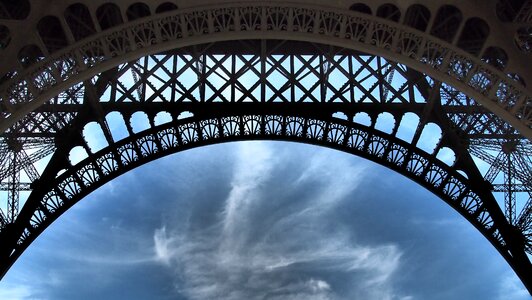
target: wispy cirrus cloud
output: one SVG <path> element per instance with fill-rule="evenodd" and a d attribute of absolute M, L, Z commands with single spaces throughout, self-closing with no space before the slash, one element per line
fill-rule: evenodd
<path fill-rule="evenodd" d="M 481 236 L 447 207 L 443 210 L 415 185 L 410 185 L 366 162 L 323 149 L 296 145 L 257 143 L 244 143 L 209 147 L 186 152 L 116 180 L 116 194 L 104 189 L 93 194 L 90 199 L 66 213 L 28 249 L 0 284 L 0 299 L 307 299 L 503 299 L 522 300 L 531 297 L 500 256 Z"/>
<path fill-rule="evenodd" d="M 239 146 L 230 191 L 218 216 L 217 223 L 199 230 L 185 230 L 181 227 L 175 230 L 164 225 L 154 232 L 154 250 L 156 258 L 175 272 L 178 291 L 191 299 L 340 299 L 352 295 L 374 299 L 391 299 L 393 293 L 389 280 L 400 264 L 401 251 L 394 245 L 363 246 L 353 241 L 347 231 L 331 220 L 331 210 L 358 186 L 364 166 L 352 166 L 343 174 L 334 174 L 345 161 L 332 161 L 317 154 L 297 176 L 280 173 L 277 163 L 279 156 L 274 149 L 262 143 L 247 143 Z M 320 186 L 317 192 L 298 198 L 307 189 L 311 189 L 316 185 Z M 352 288 L 346 290 L 345 286 L 338 286 L 337 281 L 343 281 Z M 288 190 L 295 197 L 283 198 L 283 192 Z M 290 182 L 279 181 L 279 176 L 295 179 Z M 279 212 L 278 208 L 283 205 L 287 208 Z M 271 188 L 272 182 L 277 182 L 278 186 Z"/>
<path fill-rule="evenodd" d="M 518 278 L 511 273 L 507 272 L 507 273 L 501 275 L 500 285 L 499 288 L 499 292 L 497 298 L 501 300 L 506 299 L 510 299 L 521 300 L 530 299 L 530 295 L 528 291 L 522 285 Z"/>
<path fill-rule="evenodd" d="M 32 291 L 31 287 L 23 284 L 7 284 L 0 289 L 0 299 L 9 299 L 14 300 L 31 299 L 32 297 Z"/>

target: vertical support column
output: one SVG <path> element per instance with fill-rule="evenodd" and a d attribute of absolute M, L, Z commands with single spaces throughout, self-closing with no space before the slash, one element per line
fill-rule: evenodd
<path fill-rule="evenodd" d="M 19 197 L 20 197 L 19 193 L 18 188 L 20 181 L 20 174 L 17 169 L 17 166 L 19 154 L 16 148 L 13 152 L 13 157 L 11 161 L 10 170 L 10 174 L 8 186 L 8 223 L 14 223 L 16 218 L 18 214 L 19 206 Z"/>
<path fill-rule="evenodd" d="M 267 60 L 266 55 L 267 51 L 266 46 L 267 48 L 266 40 L 262 39 L 264 40 L 261 40 L 260 53 L 260 77 L 261 97 L 260 102 L 266 102 L 266 58 Z"/>
<path fill-rule="evenodd" d="M 235 83 L 237 79 L 236 72 L 236 56 L 233 54 L 230 55 L 231 61 L 231 70 L 229 76 L 230 83 L 231 89 L 231 97 L 230 101 L 233 103 L 236 102 L 236 85 Z"/>
<path fill-rule="evenodd" d="M 205 95 L 206 70 L 206 59 L 205 55 L 199 52 L 196 45 L 192 46 L 192 59 L 194 63 L 194 66 L 196 69 L 198 83 L 199 95 L 200 99 L 197 99 L 201 102 L 206 102 Z M 174 75 L 176 71 L 176 66 L 177 60 L 174 63 Z"/>

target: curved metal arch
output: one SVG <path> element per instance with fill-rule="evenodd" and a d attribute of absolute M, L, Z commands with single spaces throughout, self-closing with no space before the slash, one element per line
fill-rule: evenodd
<path fill-rule="evenodd" d="M 463 216 L 487 238 L 510 264 L 514 267 L 510 252 L 499 230 L 505 224 L 497 224 L 484 204 L 482 187 L 470 184 L 468 179 L 451 167 L 420 149 L 412 149 L 408 143 L 384 132 L 350 121 L 330 117 L 326 118 L 318 113 L 307 115 L 296 115 L 288 112 L 275 114 L 251 114 L 192 117 L 163 124 L 132 135 L 95 153 L 62 173 L 55 169 L 46 176 L 50 178 L 45 184 L 39 184 L 26 203 L 35 203 L 30 207 L 25 205 L 16 223 L 22 233 L 10 254 L 8 268 L 39 235 L 62 214 L 90 193 L 111 180 L 137 167 L 161 157 L 185 150 L 212 144 L 236 141 L 253 140 L 280 140 L 304 143 L 327 147 L 362 157 L 373 161 L 397 172 L 416 182 L 438 196 Z M 75 145 L 70 145 L 64 153 L 68 153 Z"/>
<path fill-rule="evenodd" d="M 528 139 L 532 141 L 532 97 L 526 89 L 495 68 L 448 43 L 406 26 L 365 14 L 301 4 L 296 5 L 286 4 L 243 3 L 174 11 L 134 21 L 97 34 L 70 46 L 38 63 L 9 81 L 0 88 L 2 115 L 0 128 L 3 132 L 18 120 L 67 88 L 121 63 L 147 55 L 181 47 L 217 41 L 260 38 L 296 40 L 328 44 L 382 56 L 428 74 L 436 79 L 454 86 L 509 123 Z"/>

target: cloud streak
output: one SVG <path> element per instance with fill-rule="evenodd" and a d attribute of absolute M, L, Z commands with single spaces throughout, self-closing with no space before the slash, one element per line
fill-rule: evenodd
<path fill-rule="evenodd" d="M 10 285 L 3 286 L 0 290 L 0 299 L 9 299 L 13 300 L 30 299 L 32 295 L 32 290 L 29 286 L 21 284 L 14 285 L 8 284 Z"/>
<path fill-rule="evenodd" d="M 373 299 L 391 299 L 393 292 L 390 285 L 390 278 L 400 264 L 401 251 L 394 245 L 365 246 L 356 244 L 342 225 L 331 222 L 331 210 L 356 188 L 364 167 L 351 166 L 345 174 L 332 175 L 344 161 L 333 162 L 317 154 L 292 182 L 284 182 L 278 187 L 280 191 L 290 190 L 296 194 L 320 184 L 319 191 L 301 199 L 283 199 L 282 193 L 274 193 L 270 185 L 281 176 L 274 149 L 262 143 L 247 143 L 240 145 L 229 194 L 218 216 L 218 223 L 199 230 L 170 229 L 165 225 L 154 232 L 154 252 L 157 259 L 174 272 L 179 292 L 192 299 L 340 299 L 353 295 Z M 278 205 L 287 205 L 284 214 L 275 214 L 274 218 L 269 214 Z M 343 281 L 344 287 L 336 284 Z"/>
<path fill-rule="evenodd" d="M 0 299 L 312 299 L 513 299 L 530 299 L 528 293 L 500 255 L 468 224 L 455 213 L 415 185 L 368 163 L 327 149 L 282 143 L 231 143 L 184 152 L 174 157 L 156 162 L 135 173 L 131 173 L 116 180 L 116 193 L 101 190 L 63 216 L 30 247 L 0 283 Z"/>

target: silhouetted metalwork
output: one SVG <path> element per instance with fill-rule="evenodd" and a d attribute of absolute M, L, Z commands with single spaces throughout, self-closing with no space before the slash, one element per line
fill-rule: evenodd
<path fill-rule="evenodd" d="M 454 208 L 486 237 L 508 262 L 531 292 L 532 288 L 532 268 L 528 255 L 532 255 L 532 103 L 530 57 L 532 1 L 490 1 L 488 7 L 497 9 L 464 15 L 472 6 L 465 1 L 440 1 L 401 7 L 379 1 L 360 1 L 341 8 L 300 4 L 245 2 L 238 4 L 215 3 L 201 7 L 183 0 L 184 8 L 165 1 L 101 3 L 97 2 L 43 6 L 44 1 L 4 1 L 0 1 L 0 50 L 5 63 L 0 70 L 0 189 L 3 198 L 0 210 L 0 269 L 4 273 L 43 230 L 75 203 L 108 181 L 151 160 L 182 150 L 220 142 L 261 139 L 294 141 L 330 147 L 370 159 L 418 182 Z M 33 38 L 27 38 L 26 29 L 13 26 L 23 21 L 34 25 Z M 43 9 L 37 13 L 29 3 Z M 509 35 L 505 28 L 516 30 Z M 512 25 L 498 26 L 502 21 Z"/>

